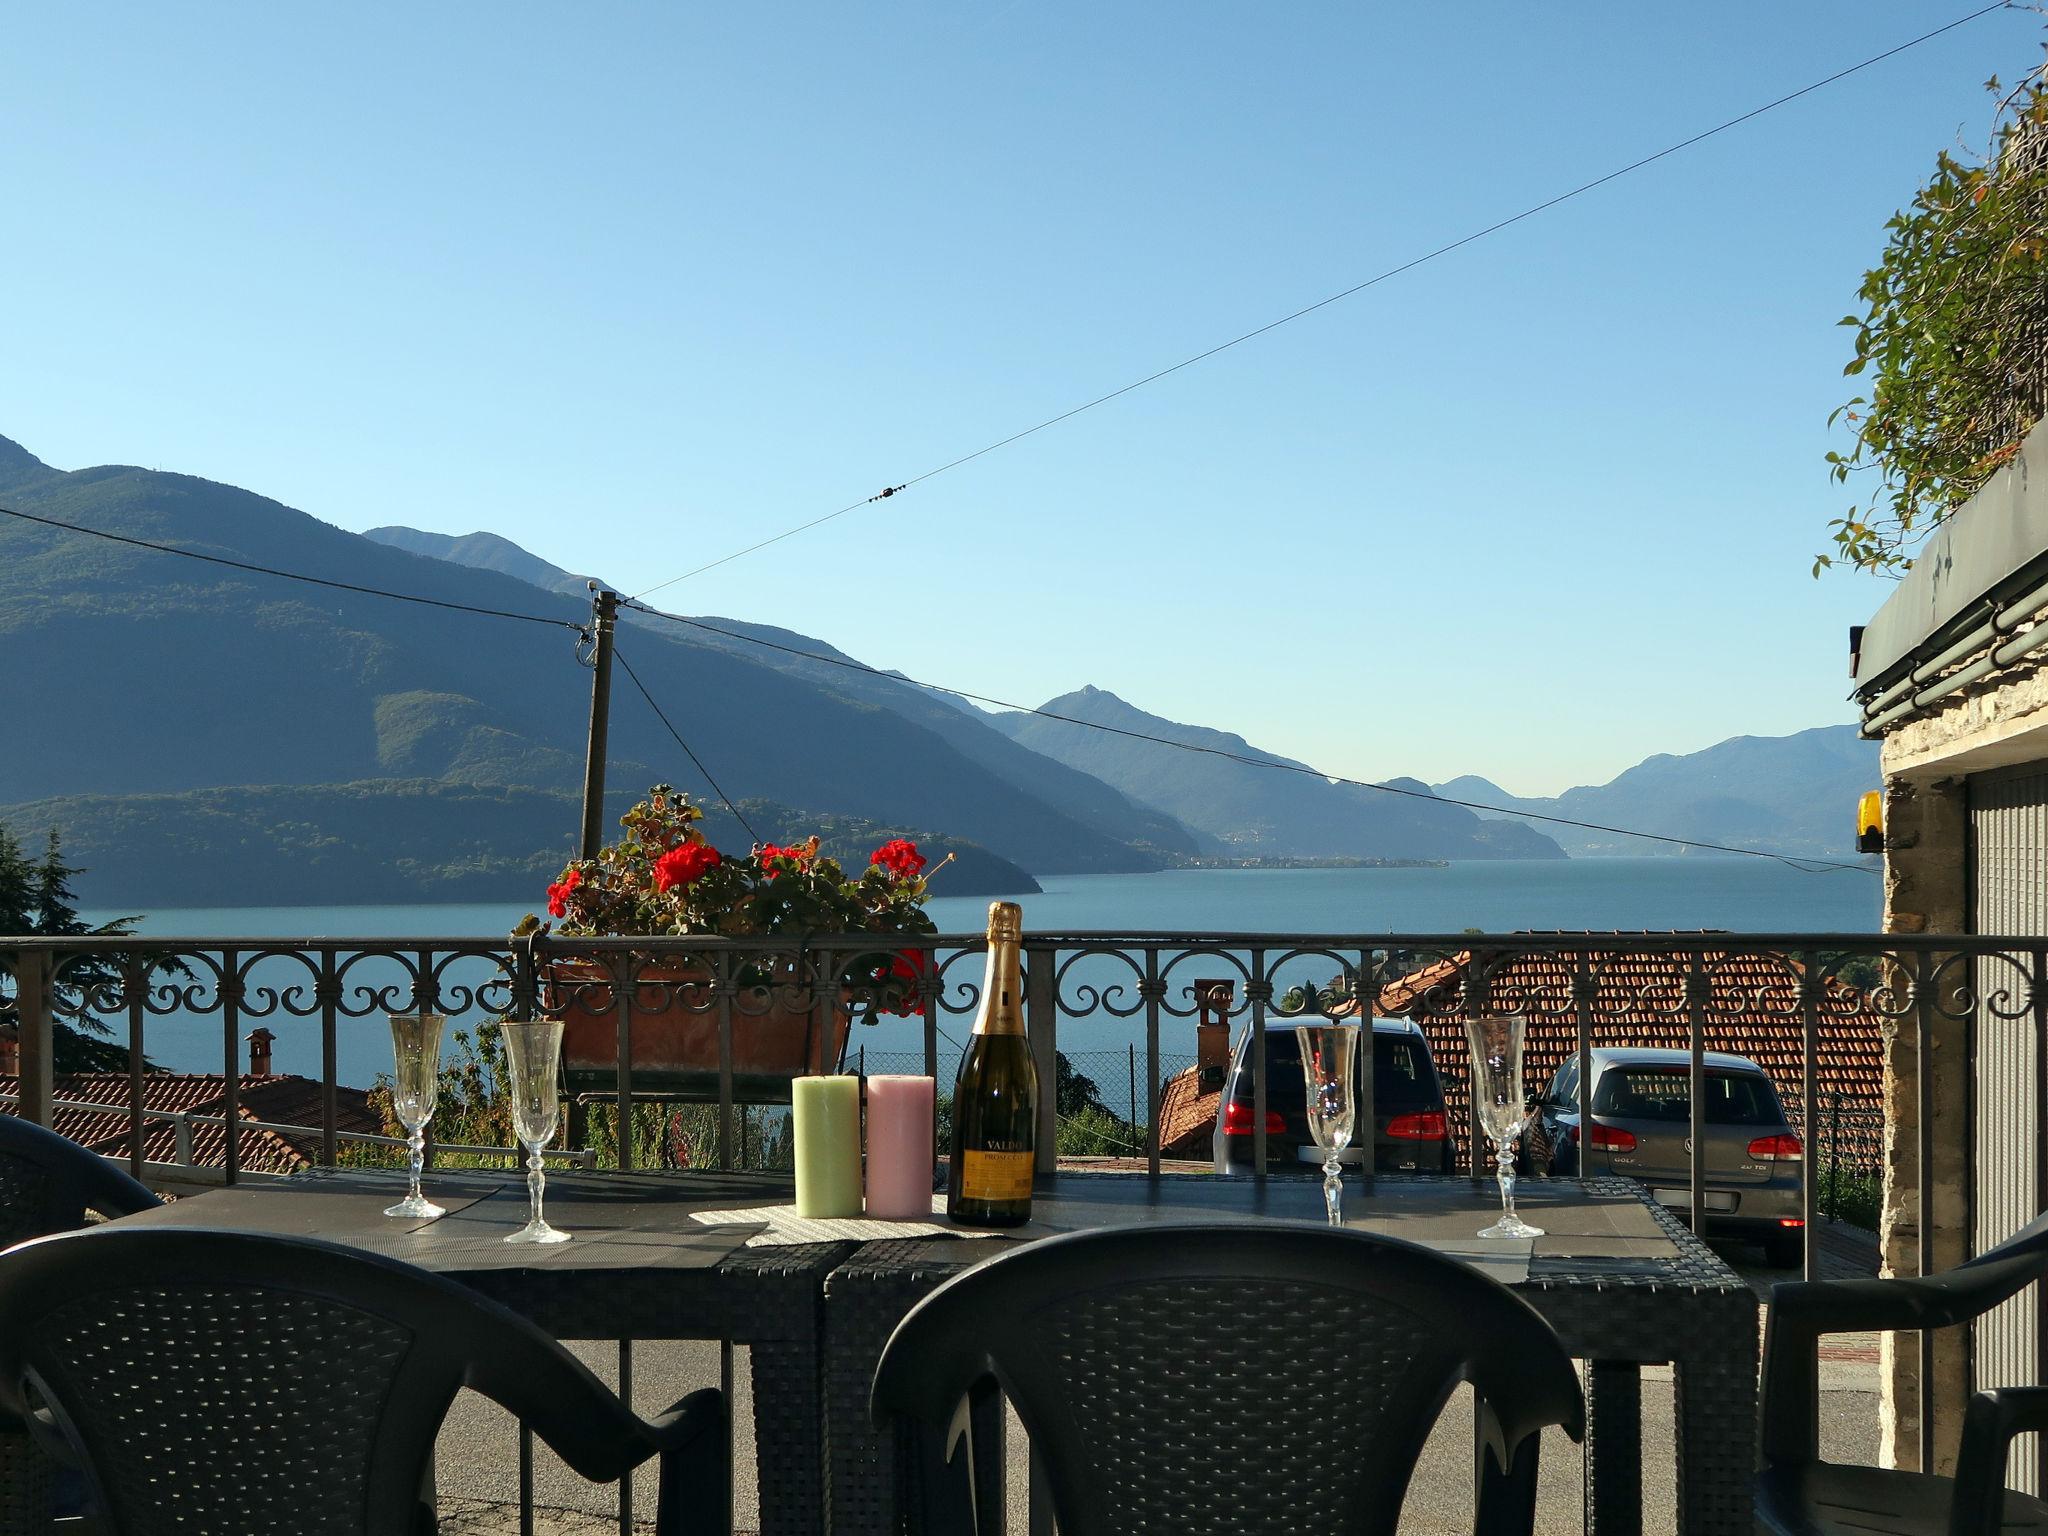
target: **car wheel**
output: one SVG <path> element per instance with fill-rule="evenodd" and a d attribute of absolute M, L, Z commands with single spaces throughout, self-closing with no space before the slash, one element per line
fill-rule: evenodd
<path fill-rule="evenodd" d="M 1802 1234 L 1773 1235 L 1764 1240 L 1763 1247 L 1767 1264 L 1771 1267 L 1781 1269 L 1794 1269 L 1800 1267 L 1804 1260 L 1804 1240 Z"/>

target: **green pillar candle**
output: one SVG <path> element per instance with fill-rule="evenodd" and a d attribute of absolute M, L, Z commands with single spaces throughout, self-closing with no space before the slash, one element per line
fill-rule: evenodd
<path fill-rule="evenodd" d="M 862 1214 L 862 1191 L 859 1078 L 852 1074 L 797 1077 L 793 1083 L 792 1115 L 794 1120 L 796 1209 L 800 1218 L 856 1217 Z"/>

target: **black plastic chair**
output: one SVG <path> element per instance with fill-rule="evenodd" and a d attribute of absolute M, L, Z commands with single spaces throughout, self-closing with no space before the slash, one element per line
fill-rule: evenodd
<path fill-rule="evenodd" d="M 461 1286 L 413 1267 L 325 1242 L 189 1228 L 111 1226 L 26 1243 L 0 1257 L 0 1409 L 26 1418 L 42 1440 L 84 1469 L 99 1524 L 111 1536 L 204 1532 L 211 1536 L 382 1536 L 433 1531 L 434 1511 L 425 1501 L 436 1433 L 458 1389 L 469 1386 L 511 1410 L 583 1477 L 602 1483 L 659 1454 L 661 1533 L 723 1529 L 729 1481 L 722 1393 L 700 1389 L 650 1423 L 637 1418 L 569 1352 L 525 1319 Z"/>
<path fill-rule="evenodd" d="M 33 1238 L 82 1227 L 91 1212 L 114 1218 L 162 1204 L 154 1194 L 110 1162 L 66 1138 L 20 1117 L 0 1114 L 0 1249 Z"/>
<path fill-rule="evenodd" d="M 1393 1531 L 1415 1463 L 1444 1403 L 1460 1380 L 1477 1389 L 1477 1532 L 1526 1536 L 1534 1521 L 1539 1430 L 1553 1424 L 1580 1438 L 1584 1407 L 1576 1371 L 1552 1329 L 1526 1302 L 1470 1267 L 1407 1242 L 1345 1230 L 1270 1222 L 1120 1228 L 1047 1239 L 970 1269 L 930 1294 L 894 1331 L 874 1377 L 873 1410 L 899 1427 L 899 1497 L 916 1530 L 993 1535 L 1002 1528 L 1000 1450 L 985 1444 L 998 1391 L 1008 1395 L 1044 1464 L 1062 1536 L 1314 1530 L 1334 1535 Z"/>
<path fill-rule="evenodd" d="M 161 1204 L 155 1195 L 114 1165 L 73 1141 L 17 1116 L 0 1114 L 0 1251 L 18 1242 L 84 1226 L 90 1213 L 114 1218 Z M 0 1534 L 21 1529 L 42 1530 L 53 1517 L 75 1515 L 83 1500 L 74 1477 L 58 1475 L 19 1422 L 0 1409 Z"/>
<path fill-rule="evenodd" d="M 1823 1462 L 1818 1449 L 1818 1340 L 1831 1333 L 1939 1330 L 1971 1323 L 2048 1273 L 2048 1215 L 2043 1215 L 2008 1241 L 1951 1271 L 1932 1277 L 1781 1283 L 1774 1288 L 1767 1313 L 1762 1377 L 1761 1466 L 1757 1486 L 1757 1529 L 1787 1536 L 1887 1532 L 1988 1536 L 2001 1530 L 2048 1533 L 2048 1503 L 2005 1488 L 2008 1449 L 2016 1435 L 2048 1429 L 2048 1387 L 2004 1388 L 1974 1394 L 1967 1408 L 1954 1480 L 1924 1474 Z"/>

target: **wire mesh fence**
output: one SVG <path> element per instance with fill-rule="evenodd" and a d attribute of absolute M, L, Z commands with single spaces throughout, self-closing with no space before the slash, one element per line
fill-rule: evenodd
<path fill-rule="evenodd" d="M 1151 1126 L 1149 1082 L 1145 1052 L 1134 1044 L 1125 1049 L 1058 1053 L 1059 1079 L 1049 1090 L 1054 1094 L 1060 1154 L 1070 1156 L 1146 1156 Z M 920 1051 L 874 1051 L 858 1048 L 849 1063 L 861 1075 L 889 1073 L 923 1074 L 925 1057 Z M 959 1071 L 960 1050 L 943 1044 L 937 1059 L 936 1082 L 943 1115 Z M 1158 1058 L 1160 1096 L 1176 1076 L 1194 1067 L 1195 1055 L 1162 1052 Z"/>

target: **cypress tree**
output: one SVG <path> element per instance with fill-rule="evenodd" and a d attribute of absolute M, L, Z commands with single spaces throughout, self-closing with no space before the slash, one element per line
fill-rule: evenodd
<path fill-rule="evenodd" d="M 0 936 L 65 937 L 126 934 L 134 919 L 122 919 L 95 927 L 79 920 L 71 879 L 83 871 L 63 861 L 59 832 L 51 829 L 41 861 L 29 861 L 15 836 L 0 824 Z M 54 1023 L 54 1065 L 58 1071 L 126 1070 L 127 1050 L 93 1037 L 112 1034 L 111 1026 L 97 1012 L 76 1005 L 97 989 L 119 981 L 122 973 L 118 962 L 96 959 L 75 959 L 65 962 L 57 979 L 60 1006 L 70 1002 L 71 1009 Z"/>
<path fill-rule="evenodd" d="M 0 936 L 22 936 L 35 932 L 32 918 L 36 892 L 35 872 L 24 855 L 18 841 L 4 824 L 0 824 Z"/>

